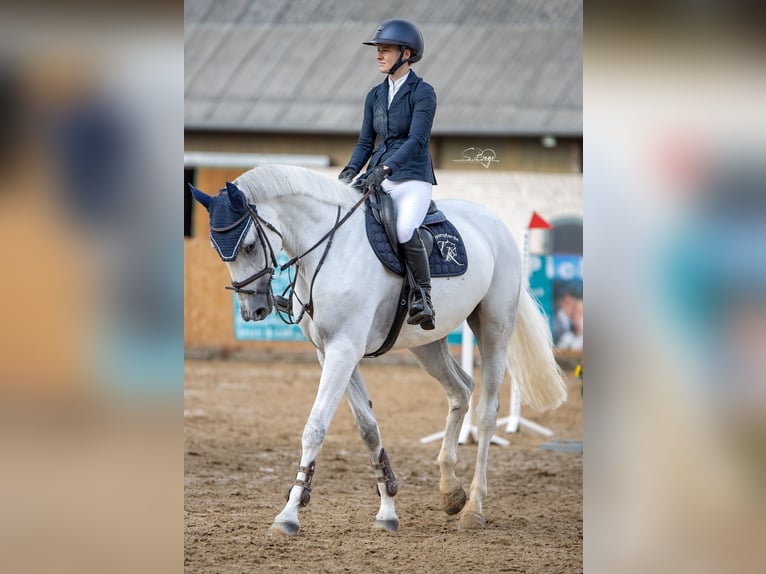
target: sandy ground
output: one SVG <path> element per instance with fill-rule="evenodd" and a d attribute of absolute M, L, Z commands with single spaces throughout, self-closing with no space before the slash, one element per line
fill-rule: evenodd
<path fill-rule="evenodd" d="M 547 439 L 529 431 L 500 435 L 511 440 L 510 447 L 491 446 L 488 469 L 488 493 L 484 507 L 486 527 L 481 531 L 457 532 L 457 518 L 439 511 L 437 456 L 440 442 L 421 444 L 419 438 L 442 430 L 448 405 L 440 385 L 416 366 L 366 363 L 362 367 L 388 454 L 401 486 L 396 501 L 401 526 L 395 534 L 371 529 L 378 506 L 373 471 L 345 400 L 336 413 L 317 464 L 310 505 L 301 512 L 301 531 L 295 538 L 269 538 L 268 528 L 281 507 L 299 461 L 301 432 L 313 401 L 320 372 L 319 364 L 300 362 L 215 361 L 187 360 L 185 370 L 185 572 L 288 572 L 321 573 L 360 572 L 458 572 L 582 573 L 582 455 L 539 449 Z M 569 373 L 569 400 L 555 412 L 537 413 L 524 409 L 522 415 L 557 432 L 554 438 L 582 440 L 582 401 L 579 382 Z M 476 446 L 460 446 L 458 474 L 467 488 L 471 482 Z M 508 414 L 510 389 L 506 381 L 501 398 L 500 418 Z"/>

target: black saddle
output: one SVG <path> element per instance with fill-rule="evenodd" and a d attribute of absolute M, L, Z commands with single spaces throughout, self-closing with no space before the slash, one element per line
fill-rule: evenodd
<path fill-rule="evenodd" d="M 373 215 L 378 223 L 383 227 L 389 242 L 394 251 L 398 251 L 399 245 L 396 230 L 396 207 L 391 197 L 383 191 L 378 190 L 371 195 L 367 203 L 368 209 L 373 209 Z M 433 247 L 433 237 L 430 233 L 421 233 L 421 238 L 425 247 L 426 253 L 430 253 Z M 432 215 L 438 212 L 436 205 L 432 199 L 426 215 Z M 421 229 L 428 231 L 423 225 Z"/>
<path fill-rule="evenodd" d="M 462 275 L 467 269 L 467 256 L 464 243 L 457 229 L 431 201 L 426 217 L 420 228 L 420 235 L 429 257 L 429 265 L 432 277 L 445 277 Z M 406 269 L 402 260 L 395 227 L 396 215 L 395 206 L 390 196 L 381 190 L 376 190 L 366 201 L 365 221 L 368 240 L 373 251 L 386 268 L 400 276 L 405 277 Z M 365 357 L 376 357 L 385 353 L 393 347 L 401 330 L 407 311 L 410 288 L 408 279 L 403 279 L 395 315 L 387 337 L 376 351 L 366 354 Z M 357 180 L 352 185 L 364 193 L 365 189 L 365 180 Z"/>

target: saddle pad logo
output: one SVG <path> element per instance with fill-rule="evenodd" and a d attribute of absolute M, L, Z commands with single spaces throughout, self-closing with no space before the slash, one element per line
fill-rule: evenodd
<path fill-rule="evenodd" d="M 457 245 L 460 241 L 460 239 L 448 233 L 440 233 L 433 236 L 442 258 L 447 262 L 457 265 L 461 267 L 465 265 L 457 259 Z"/>

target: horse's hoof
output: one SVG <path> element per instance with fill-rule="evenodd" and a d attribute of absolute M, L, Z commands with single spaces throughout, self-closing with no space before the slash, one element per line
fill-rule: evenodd
<path fill-rule="evenodd" d="M 449 515 L 454 515 L 461 511 L 465 505 L 467 500 L 467 495 L 462 487 L 447 494 L 442 494 L 442 509 Z"/>
<path fill-rule="evenodd" d="M 393 532 L 398 530 L 399 523 L 398 519 L 390 519 L 386 520 L 375 520 L 373 527 L 373 529 L 378 530 L 383 530 Z"/>
<path fill-rule="evenodd" d="M 269 536 L 294 536 L 298 533 L 299 529 L 299 524 L 292 522 L 274 522 L 269 530 Z"/>
<path fill-rule="evenodd" d="M 471 513 L 465 514 L 460 518 L 458 525 L 458 531 L 472 530 L 476 530 L 481 529 L 485 526 L 485 520 L 483 516 L 479 514 L 475 513 Z"/>

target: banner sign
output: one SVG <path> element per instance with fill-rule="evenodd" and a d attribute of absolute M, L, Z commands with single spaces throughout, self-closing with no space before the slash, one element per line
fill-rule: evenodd
<path fill-rule="evenodd" d="M 307 341 L 298 325 L 285 324 L 274 311 L 262 321 L 244 321 L 241 316 L 238 296 L 233 293 L 233 322 L 235 338 L 239 340 L 284 341 Z M 289 283 L 288 270 L 281 272 L 277 269 L 272 281 L 273 290 L 275 294 L 281 294 L 287 287 Z M 281 266 L 289 260 L 283 252 L 278 255 L 277 263 Z"/>
<path fill-rule="evenodd" d="M 582 350 L 582 309 L 583 287 L 583 260 L 581 255 L 555 254 L 551 255 L 529 255 L 530 289 L 547 317 L 554 340 L 554 344 L 561 349 Z"/>

